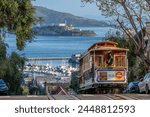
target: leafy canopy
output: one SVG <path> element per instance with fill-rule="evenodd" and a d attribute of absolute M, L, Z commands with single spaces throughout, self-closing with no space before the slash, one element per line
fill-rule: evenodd
<path fill-rule="evenodd" d="M 17 47 L 20 51 L 21 50 L 25 47 L 25 42 L 32 39 L 33 35 L 32 29 L 32 25 L 35 21 L 35 17 L 33 16 L 34 12 L 34 9 L 31 3 L 31 0 L 0 0 L 0 28 L 1 30 L 0 34 L 5 33 L 8 31 L 14 33 L 16 36 Z"/>

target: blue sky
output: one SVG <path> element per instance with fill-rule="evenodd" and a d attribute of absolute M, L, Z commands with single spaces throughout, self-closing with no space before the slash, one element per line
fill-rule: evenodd
<path fill-rule="evenodd" d="M 75 15 L 84 17 L 89 18 L 97 19 L 99 20 L 103 20 L 106 18 L 104 17 L 103 17 L 98 9 L 98 8 L 95 3 L 89 4 L 91 3 L 85 4 L 84 8 L 81 2 L 81 0 L 37 0 L 33 2 L 33 5 L 39 6 L 43 6 L 48 8 L 51 9 L 58 11 L 64 12 L 71 13 Z"/>

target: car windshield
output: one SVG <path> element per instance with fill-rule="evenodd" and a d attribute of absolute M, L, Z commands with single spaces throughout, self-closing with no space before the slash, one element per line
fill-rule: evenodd
<path fill-rule="evenodd" d="M 150 79 L 150 72 L 148 78 Z"/>
<path fill-rule="evenodd" d="M 135 82 L 130 82 L 128 86 L 128 88 L 130 88 L 134 86 L 138 85 L 139 81 L 133 81 Z"/>
<path fill-rule="evenodd" d="M 148 78 L 149 74 L 149 73 L 145 75 L 144 80 Z"/>

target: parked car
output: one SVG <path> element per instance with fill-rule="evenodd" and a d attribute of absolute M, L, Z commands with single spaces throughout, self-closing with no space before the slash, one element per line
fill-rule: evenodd
<path fill-rule="evenodd" d="M 138 85 L 140 81 L 132 81 L 134 82 L 130 82 L 127 87 L 123 92 L 124 93 L 138 93 L 139 92 L 139 88 Z"/>
<path fill-rule="evenodd" d="M 139 88 L 139 92 L 141 93 L 145 92 L 143 93 L 149 94 L 150 92 L 150 73 L 147 73 L 144 77 L 144 78 L 140 80 L 142 81 L 138 84 Z"/>
<path fill-rule="evenodd" d="M 0 95 L 7 95 L 8 93 L 8 88 L 5 82 L 3 81 L 5 80 L 0 79 Z"/>

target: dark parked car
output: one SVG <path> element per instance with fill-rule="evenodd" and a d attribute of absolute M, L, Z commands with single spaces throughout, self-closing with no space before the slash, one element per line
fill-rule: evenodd
<path fill-rule="evenodd" d="M 8 93 L 8 88 L 5 82 L 3 81 L 5 80 L 0 79 L 0 95 L 7 95 Z"/>
<path fill-rule="evenodd" d="M 123 92 L 124 93 L 139 93 L 139 89 L 138 85 L 140 81 L 132 81 L 134 82 L 130 82 L 127 87 Z"/>

